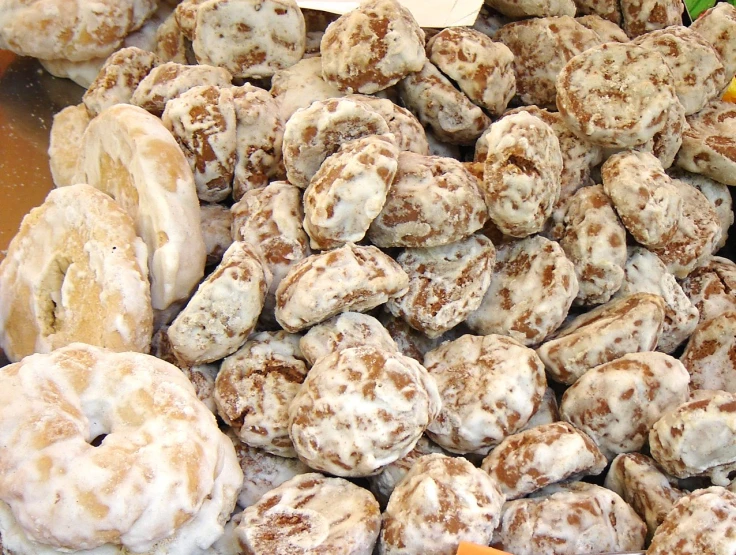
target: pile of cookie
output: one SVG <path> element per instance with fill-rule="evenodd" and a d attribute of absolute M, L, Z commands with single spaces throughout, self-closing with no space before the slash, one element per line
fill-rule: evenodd
<path fill-rule="evenodd" d="M 56 189 L 25 218 L 0 267 L 0 346 L 13 363 L 0 371 L 0 535 L 6 553 L 314 553 L 454 553 L 461 540 L 499 547 L 517 555 L 595 553 L 646 549 L 652 554 L 731 552 L 736 543 L 736 262 L 718 256 L 735 216 L 728 186 L 736 186 L 736 106 L 719 99 L 736 71 L 736 9 L 724 2 L 684 28 L 681 0 L 488 0 L 473 28 L 423 29 L 397 0 L 369 0 L 342 16 L 300 9 L 294 0 L 221 0 L 74 2 L 75 14 L 61 17 L 60 0 L 0 5 L 0 43 L 89 85 L 81 103 L 55 116 L 48 153 Z"/>

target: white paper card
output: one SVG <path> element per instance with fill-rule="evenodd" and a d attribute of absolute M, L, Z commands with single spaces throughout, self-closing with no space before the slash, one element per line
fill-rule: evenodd
<path fill-rule="evenodd" d="M 409 9 L 421 27 L 473 26 L 484 0 L 399 0 L 403 5 Z M 343 14 L 359 6 L 359 1 L 353 0 L 297 0 L 297 4 L 302 8 L 325 11 L 330 13 Z"/>

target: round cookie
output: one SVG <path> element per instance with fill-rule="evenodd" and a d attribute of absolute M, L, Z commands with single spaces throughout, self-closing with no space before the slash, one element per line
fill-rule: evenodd
<path fill-rule="evenodd" d="M 396 259 L 409 276 L 409 290 L 404 294 L 389 300 L 386 306 L 395 316 L 399 316 L 430 338 L 437 338 L 463 321 L 478 308 L 490 284 L 495 258 L 495 249 L 491 240 L 482 235 L 476 234 L 468 238 L 448 245 L 426 248 L 405 249 Z"/>
<path fill-rule="evenodd" d="M 76 169 L 81 152 L 82 138 L 85 131 L 91 120 L 89 113 L 83 103 L 73 106 L 68 106 L 54 115 L 49 140 L 49 164 L 53 181 L 56 187 L 68 186 L 76 183 L 75 178 Z"/>
<path fill-rule="evenodd" d="M 193 51 L 199 64 L 225 68 L 236 78 L 262 78 L 271 76 L 277 70 L 297 63 L 303 56 L 306 44 L 306 29 L 303 15 L 295 0 L 211 0 L 197 6 L 192 43 Z"/>
<path fill-rule="evenodd" d="M 557 108 L 572 131 L 598 145 L 615 148 L 629 148 L 646 143 L 665 127 L 666 115 L 677 98 L 674 87 L 674 77 L 660 54 L 629 43 L 606 43 L 585 51 L 571 59 L 560 72 L 557 78 Z"/>
<path fill-rule="evenodd" d="M 575 303 L 582 305 L 591 305 L 605 303 L 620 289 L 625 276 L 624 267 L 627 258 L 626 241 L 626 230 L 620 222 L 609 199 L 600 185 L 582 187 L 568 201 L 561 233 L 560 245 L 568 258 L 574 265 L 579 288 Z"/>
<path fill-rule="evenodd" d="M 552 128 L 538 118 L 524 111 L 505 117 L 493 124 L 485 139 L 489 151 L 484 164 L 483 191 L 490 218 L 502 233 L 514 237 L 522 238 L 541 231 L 560 195 L 563 160 L 558 140 Z"/>
<path fill-rule="evenodd" d="M 441 71 L 456 83 L 469 99 L 494 115 L 501 115 L 516 91 L 513 67 L 514 55 L 505 45 L 493 41 L 482 33 L 469 28 L 457 27 L 447 27 L 431 38 L 426 46 L 429 60 Z"/>
<path fill-rule="evenodd" d="M 72 185 L 51 191 L 43 204 L 29 213 L 23 220 L 19 231 L 10 244 L 5 258 L 0 265 L 0 345 L 10 361 L 17 361 L 35 352 L 48 352 L 74 342 L 82 342 L 119 351 L 148 352 L 151 341 L 153 318 L 151 307 L 145 244 L 136 235 L 133 220 L 108 196 L 87 185 Z"/>
<path fill-rule="evenodd" d="M 299 346 L 304 357 L 310 365 L 314 364 L 318 359 L 346 348 L 373 345 L 387 352 L 399 352 L 398 348 L 392 337 L 379 321 L 371 316 L 356 312 L 345 312 L 312 327 L 300 340 Z"/>
<path fill-rule="evenodd" d="M 726 76 L 736 75 L 736 7 L 726 3 L 717 3 L 716 5 L 702 13 L 691 25 L 691 29 L 697 32 L 709 42 L 718 53 L 724 66 Z"/>
<path fill-rule="evenodd" d="M 504 44 L 513 52 L 517 94 L 523 104 L 536 105 L 543 107 L 554 107 L 556 95 L 556 80 L 559 73 L 568 61 L 576 55 L 601 43 L 598 35 L 573 19 L 570 14 L 557 17 L 547 17 L 527 19 L 510 23 L 501 28 L 494 38 Z"/>
<path fill-rule="evenodd" d="M 694 270 L 682 282 L 682 289 L 700 313 L 699 324 L 709 321 L 727 311 L 736 310 L 736 263 L 728 259 L 720 257 L 712 257 Z"/>
<path fill-rule="evenodd" d="M 232 190 L 231 186 L 236 158 L 236 117 L 232 89 L 208 85 L 193 87 L 167 103 L 162 116 L 162 121 L 176 139 L 188 161 L 193 173 L 199 199 L 204 202 L 220 202 L 228 198 Z"/>
<path fill-rule="evenodd" d="M 175 302 L 187 298 L 202 277 L 206 254 L 200 227 L 199 204 L 191 170 L 175 139 L 157 118 L 135 106 L 120 104 L 108 108 L 91 122 L 83 137 L 82 152 L 76 174 L 77 182 L 88 183 L 111 195 L 135 220 L 137 233 L 148 247 L 152 305 L 154 309 L 163 310 Z"/>
<path fill-rule="evenodd" d="M 489 287 L 478 310 L 470 314 L 466 322 L 471 329 L 482 335 L 496 333 L 510 336 L 525 345 L 535 345 L 542 341 L 562 324 L 578 291 L 578 285 L 573 264 L 567 259 L 559 244 L 539 236 L 500 245 L 497 251 L 496 263 Z"/>
<path fill-rule="evenodd" d="M 357 555 L 371 555 L 381 526 L 380 507 L 369 491 L 340 478 L 328 478 L 316 473 L 307 473 L 293 478 L 266 494 L 255 504 L 243 511 L 241 520 L 235 531 L 241 549 L 248 553 L 320 553 L 326 555 L 349 553 Z"/>
<path fill-rule="evenodd" d="M 431 454 L 420 458 L 394 490 L 384 513 L 379 548 L 380 555 L 389 555 L 405 553 L 409 550 L 413 553 L 432 553 L 438 555 L 454 555 L 461 540 L 487 546 L 499 521 L 504 497 L 494 480 L 463 458 L 453 458 L 440 454 Z"/>
<path fill-rule="evenodd" d="M 574 19 L 579 23 L 596 33 L 599 37 L 601 43 L 610 42 L 628 42 L 629 38 L 617 23 L 611 20 L 596 14 L 590 14 L 577 17 Z"/>
<path fill-rule="evenodd" d="M 649 540 L 674 505 L 685 493 L 672 485 L 669 478 L 657 467 L 654 460 L 639 453 L 628 453 L 618 455 L 612 462 L 605 479 L 605 487 L 615 492 L 631 505 L 640 517 L 647 523 Z"/>
<path fill-rule="evenodd" d="M 654 31 L 673 26 L 683 26 L 683 19 L 684 3 L 680 0 L 621 0 L 621 11 L 622 17 L 621 26 L 628 36 L 633 38 Z"/>
<path fill-rule="evenodd" d="M 593 440 L 584 433 L 566 422 L 555 422 L 550 424 L 538 426 L 507 437 L 484 458 L 481 467 L 495 479 L 507 500 L 518 499 L 553 483 L 570 480 L 587 475 L 599 475 L 605 468 L 608 462 Z"/>
<path fill-rule="evenodd" d="M 665 313 L 663 299 L 658 295 L 647 293 L 638 293 L 613 300 L 577 317 L 557 333 L 555 337 L 540 346 L 536 351 L 545 364 L 549 377 L 560 383 L 571 385 L 586 372 L 592 368 L 619 358 L 625 354 L 654 350 L 661 331 Z"/>
<path fill-rule="evenodd" d="M 246 340 L 256 326 L 272 278 L 269 269 L 264 266 L 259 251 L 248 243 L 236 241 L 227 249 L 219 265 L 199 286 L 185 307 L 174 320 L 168 330 L 168 336 L 176 357 L 184 363 L 192 365 L 213 362 L 234 353 Z"/>
<path fill-rule="evenodd" d="M 371 223 L 379 214 L 385 203 L 388 192 L 397 170 L 399 149 L 394 145 L 392 135 L 370 135 L 343 143 L 339 150 L 325 160 L 312 178 L 303 196 L 304 214 L 303 226 L 310 239 L 310 245 L 313 249 L 326 250 L 339 247 L 348 242 L 358 242 L 363 239 Z"/>
<path fill-rule="evenodd" d="M 676 502 L 672 510 L 667 515 L 655 533 L 647 553 L 651 555 L 664 555 L 678 551 L 684 553 L 723 553 L 732 552 L 736 547 L 733 531 L 736 524 L 736 494 L 721 487 L 711 487 L 689 493 Z"/>
<path fill-rule="evenodd" d="M 543 364 L 533 351 L 510 338 L 498 335 L 473 336 L 465 335 L 459 339 L 446 342 L 425 355 L 424 364 L 436 382 L 442 399 L 442 409 L 427 429 L 427 435 L 442 447 L 452 452 L 461 453 L 478 452 L 483 454 L 506 437 L 520 430 L 539 407 L 546 385 Z"/>
<path fill-rule="evenodd" d="M 288 409 L 305 379 L 308 369 L 299 347 L 300 336 L 281 331 L 277 332 L 262 332 L 252 335 L 242 348 L 224 360 L 215 382 L 215 401 L 218 413 L 242 442 L 278 456 L 294 458 L 296 453 L 289 435 Z"/>
<path fill-rule="evenodd" d="M 714 100 L 697 113 L 687 118 L 688 127 L 683 133 L 682 146 L 676 158 L 676 165 L 690 172 L 702 174 L 727 185 L 736 186 L 736 104 L 719 100 Z"/>
<path fill-rule="evenodd" d="M 289 433 L 299 458 L 312 468 L 340 476 L 365 476 L 376 474 L 385 466 L 407 454 L 415 445 L 428 425 L 439 413 L 441 400 L 435 382 L 424 367 L 414 360 L 398 353 L 384 351 L 374 346 L 364 346 L 344 349 L 317 360 L 289 407 Z"/>
<path fill-rule="evenodd" d="M 181 64 L 187 64 L 187 42 L 177 21 L 176 16 L 176 10 L 174 10 L 159 26 L 156 30 L 154 52 L 162 62 L 175 62 Z M 180 5 L 187 3 L 183 2 Z"/>
<path fill-rule="evenodd" d="M 691 389 L 721 390 L 736 393 L 736 325 L 736 312 L 728 311 L 702 324 L 694 331 L 681 358 L 691 377 Z"/>
<path fill-rule="evenodd" d="M 427 248 L 450 244 L 468 237 L 481 228 L 487 219 L 488 213 L 481 189 L 476 178 L 458 161 L 451 158 L 424 156 L 409 152 L 400 152 L 398 159 L 398 168 L 382 211 L 372 222 L 367 235 L 373 244 L 383 248 L 392 247 L 412 247 Z"/>
<path fill-rule="evenodd" d="M 494 535 L 493 546 L 512 552 L 516 555 L 534 555 L 540 553 L 594 553 L 636 551 L 643 548 L 647 528 L 631 507 L 614 492 L 599 486 L 582 482 L 572 483 L 549 486 L 532 497 L 510 501 L 504 507 L 501 522 Z"/>
<path fill-rule="evenodd" d="M 182 0 L 176 4 L 174 13 L 177 23 L 181 31 L 188 41 L 192 41 L 194 38 L 194 31 L 196 24 L 197 13 L 201 5 L 209 1 L 210 0 Z"/>
<path fill-rule="evenodd" d="M 632 43 L 661 54 L 673 74 L 675 90 L 679 100 L 685 109 L 685 115 L 691 115 L 701 110 L 710 101 L 718 97 L 726 85 L 728 80 L 719 56 L 712 46 L 695 31 L 683 26 L 673 26 L 650 32 L 635 39 Z"/>
<path fill-rule="evenodd" d="M 307 257 L 291 267 L 277 288 L 275 318 L 286 331 L 298 332 L 342 312 L 350 311 L 363 312 L 385 303 L 389 298 L 402 294 L 408 288 L 408 276 L 394 260 L 374 246 L 359 246 L 349 243 L 343 247 Z"/>
<path fill-rule="evenodd" d="M 233 509 L 243 477 L 230 440 L 219 431 L 215 418 L 197 398 L 191 384 L 176 367 L 148 355 L 136 353 L 116 353 L 88 345 L 74 344 L 47 355 L 34 355 L 2 370 L 0 393 L 0 436 L 5 446 L 0 483 L 0 531 L 4 548 L 19 553 L 96 550 L 100 552 L 154 552 L 160 549 L 191 553 L 208 548 L 223 532 L 223 526 Z"/>
<path fill-rule="evenodd" d="M 278 102 L 282 119 L 286 121 L 299 109 L 306 108 L 315 101 L 345 96 L 342 92 L 322 77 L 322 64 L 321 57 L 317 56 L 312 58 L 306 58 L 286 68 L 277 70 L 272 77 L 270 93 Z"/>
<path fill-rule="evenodd" d="M 321 42 L 322 70 L 324 79 L 346 93 L 358 93 L 371 94 L 388 88 L 410 73 L 421 70 L 426 58 L 424 50 L 425 35 L 414 19 L 410 11 L 395 0 L 363 0 L 357 8 L 345 14 L 327 28 Z"/>
<path fill-rule="evenodd" d="M 414 113 L 422 124 L 429 128 L 441 142 L 459 145 L 471 145 L 490 124 L 490 120 L 480 107 L 473 104 L 467 96 L 455 88 L 450 80 L 428 59 L 419 71 L 410 74 L 400 81 L 397 86 L 400 97 L 406 107 Z"/>
<path fill-rule="evenodd" d="M 285 124 L 283 142 L 283 159 L 289 183 L 305 189 L 326 158 L 337 151 L 342 144 L 348 141 L 369 135 L 381 135 L 389 133 L 389 128 L 383 117 L 361 102 L 345 98 L 313 102 L 308 108 L 297 111 Z"/>
<path fill-rule="evenodd" d="M 695 188 L 674 178 L 671 182 L 677 189 L 682 200 L 682 213 L 674 236 L 661 248 L 652 249 L 676 278 L 683 279 L 692 271 L 707 260 L 720 240 L 721 227 L 718 217 L 714 209 L 705 196 Z"/>
<path fill-rule="evenodd" d="M 676 359 L 662 353 L 644 352 L 627 354 L 620 358 L 592 369 L 579 378 L 564 394 L 560 406 L 560 416 L 590 436 L 609 460 L 620 453 L 642 450 L 648 439 L 648 433 L 652 426 L 666 411 L 679 405 L 687 400 L 689 376 L 684 366 Z"/>
<path fill-rule="evenodd" d="M 160 61 L 155 54 L 136 47 L 128 47 L 115 52 L 104 62 L 95 79 L 84 94 L 82 99 L 84 104 L 92 117 L 96 116 L 106 108 L 115 104 L 129 103 L 134 92 L 138 85 Z"/>
<path fill-rule="evenodd" d="M 130 32 L 138 28 L 155 12 L 158 3 L 153 0 L 105 0 L 96 2 L 85 0 L 12 0 L 3 3 L 0 9 L 0 44 L 19 55 L 51 60 L 61 59 L 77 62 L 106 57 L 116 50 Z"/>
<path fill-rule="evenodd" d="M 633 151 L 626 151 L 612 156 L 600 167 L 604 191 L 610 198 L 625 227 L 640 244 L 654 248 L 666 246 L 676 233 L 683 209 L 683 201 L 678 189 L 664 170 L 658 159 L 650 153 Z"/>
<path fill-rule="evenodd" d="M 616 0 L 574 0 L 576 5 L 578 14 L 592 15 L 596 15 L 618 26 L 622 24 L 622 16 L 621 11 L 623 2 Z M 628 41 L 628 35 L 625 40 L 619 42 L 624 42 Z"/>

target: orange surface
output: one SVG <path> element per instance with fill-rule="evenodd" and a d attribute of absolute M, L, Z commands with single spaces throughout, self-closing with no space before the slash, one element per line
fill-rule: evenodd
<path fill-rule="evenodd" d="M 722 98 L 725 101 L 736 103 L 736 77 L 734 77 Z"/>
<path fill-rule="evenodd" d="M 494 548 L 482 546 L 465 542 L 461 542 L 459 546 L 457 551 L 457 555 L 511 555 L 506 552 L 498 550 Z"/>

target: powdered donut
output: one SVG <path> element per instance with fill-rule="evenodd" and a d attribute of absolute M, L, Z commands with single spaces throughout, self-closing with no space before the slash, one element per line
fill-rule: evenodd
<path fill-rule="evenodd" d="M 514 56 L 509 48 L 470 28 L 450 27 L 443 30 L 429 41 L 427 47 L 429 59 L 441 71 L 456 82 L 464 93 L 475 103 L 488 110 L 491 114 L 501 115 L 516 91 L 513 67 Z"/>
<path fill-rule="evenodd" d="M 0 346 L 10 361 L 16 361 L 35 352 L 48 352 L 77 341 L 121 351 L 148 352 L 152 333 L 152 316 L 145 245 L 136 235 L 133 221 L 112 199 L 88 185 L 73 185 L 51 191 L 43 204 L 24 218 L 18 233 L 10 243 L 6 257 L 0 264 Z"/>
<path fill-rule="evenodd" d="M 484 165 L 483 190 L 490 218 L 503 234 L 521 238 L 540 232 L 559 197 L 561 184 L 562 156 L 558 140 L 552 129 L 540 119 L 524 111 L 505 117 L 493 124 L 485 139 L 489 149 Z"/>
<path fill-rule="evenodd" d="M 599 37 L 601 43 L 610 42 L 628 42 L 629 39 L 625 32 L 621 29 L 617 23 L 609 19 L 606 19 L 596 14 L 591 14 L 574 18 L 576 21 L 596 33 Z M 581 13 L 583 12 L 579 9 Z"/>
<path fill-rule="evenodd" d="M 304 357 L 310 365 L 314 364 L 318 359 L 346 348 L 373 345 L 385 351 L 392 352 L 399 352 L 397 345 L 387 331 L 379 321 L 371 316 L 356 312 L 345 312 L 313 327 L 300 339 L 299 346 Z"/>
<path fill-rule="evenodd" d="M 236 157 L 233 186 L 233 198 L 238 201 L 248 190 L 265 187 L 272 178 L 283 177 L 282 158 L 282 146 L 285 120 L 280 116 L 278 103 L 265 91 L 247 83 L 242 86 L 232 89 L 237 126 L 235 150 Z"/>
<path fill-rule="evenodd" d="M 428 59 L 418 72 L 410 74 L 399 82 L 397 86 L 402 101 L 418 118 L 421 123 L 431 129 L 439 140 L 452 144 L 465 145 L 472 144 L 491 123 L 481 108 L 472 103 L 464 94 L 457 90 L 447 78 Z"/>
<path fill-rule="evenodd" d="M 75 344 L 46 355 L 35 355 L 4 369 L 1 378 L 0 437 L 7 448 L 0 480 L 0 497 L 5 514 L 0 519 L 4 548 L 20 553 L 59 550 L 93 550 L 108 553 L 127 551 L 140 552 L 200 553 L 221 536 L 243 480 L 231 441 L 219 431 L 214 417 L 196 397 L 192 386 L 176 367 L 150 356 L 134 353 L 115 353 L 87 345 Z"/>
<path fill-rule="evenodd" d="M 736 445 L 733 440 L 736 428 L 735 417 L 733 408 L 736 404 L 736 395 L 723 391 L 716 391 L 703 399 L 687 402 L 664 414 L 654 425 L 649 434 L 649 443 L 652 456 L 667 473 L 680 478 L 692 476 L 709 476 L 714 485 L 728 485 L 730 481 L 728 476 L 736 467 Z"/>
<path fill-rule="evenodd" d="M 490 285 L 479 308 L 467 317 L 467 325 L 477 333 L 484 335 L 494 333 L 508 335 L 525 345 L 537 345 L 562 324 L 578 291 L 578 285 L 573 264 L 566 257 L 559 245 L 540 236 L 536 236 L 502 245 L 497 250 L 496 262 Z"/>
<path fill-rule="evenodd" d="M 672 103 L 677 101 L 672 73 L 660 54 L 629 43 L 607 43 L 585 51 L 571 59 L 560 72 L 557 78 L 557 106 L 567 125 L 577 134 L 600 146 L 618 148 L 628 148 L 644 144 L 665 126 Z"/>
<path fill-rule="evenodd" d="M 439 555 L 453 555 L 461 541 L 466 541 L 486 545 L 490 542 L 494 528 L 498 525 L 504 498 L 495 481 L 484 472 L 462 458 L 452 458 L 439 454 L 431 454 L 420 458 L 393 492 L 384 514 L 379 546 L 379 554 L 384 555 L 407 553 L 431 553 Z"/>
<path fill-rule="evenodd" d="M 85 93 L 82 100 L 91 116 L 96 116 L 106 108 L 115 104 L 129 103 L 134 92 L 140 83 L 159 62 L 155 54 L 136 47 L 128 47 L 115 52 L 105 61 L 96 78 Z"/>
<path fill-rule="evenodd" d="M 658 247 L 666 246 L 676 233 L 682 212 L 684 203 L 679 192 L 679 188 L 674 185 L 657 158 L 653 155 L 645 152 L 627 151 L 612 156 L 600 167 L 604 192 L 610 197 L 617 212 L 626 228 L 638 242 L 645 246 Z"/>
<path fill-rule="evenodd" d="M 104 0 L 93 2 L 78 0 L 71 3 L 65 0 L 38 0 L 22 1 L 14 0 L 3 3 L 0 13 L 0 40 L 7 48 L 20 55 L 52 60 L 63 59 L 76 62 L 105 57 L 112 53 L 130 32 L 140 27 L 143 23 L 158 8 L 155 0 Z"/>
<path fill-rule="evenodd" d="M 733 261 L 720 257 L 712 257 L 698 267 L 682 281 L 682 287 L 685 293 L 698 310 L 700 315 L 699 323 L 704 323 L 730 310 L 736 310 L 736 265 Z"/>
<path fill-rule="evenodd" d="M 233 241 L 231 234 L 231 229 L 233 218 L 231 211 L 227 207 L 217 204 L 203 205 L 200 208 L 200 225 L 207 253 L 206 262 L 206 266 L 212 266 L 218 264 L 221 260 L 224 253 Z"/>
<path fill-rule="evenodd" d="M 714 247 L 714 254 L 726 245 L 729 230 L 734 221 L 733 201 L 730 193 L 730 189 L 727 185 L 711 179 L 703 175 L 690 173 L 678 168 L 673 168 L 667 171 L 669 176 L 684 182 L 694 187 L 700 191 L 712 205 L 718 217 L 721 228 L 721 239 Z"/>
<path fill-rule="evenodd" d="M 512 552 L 516 555 L 534 555 L 540 553 L 592 553 L 634 551 L 644 548 L 646 526 L 630 506 L 623 501 L 619 495 L 603 487 L 582 482 L 548 486 L 533 497 L 511 501 L 504 506 L 501 522 L 494 535 L 493 546 Z"/>
<path fill-rule="evenodd" d="M 427 248 L 406 249 L 397 257 L 397 261 L 409 276 L 409 289 L 404 295 L 388 300 L 387 307 L 394 315 L 402 317 L 413 327 L 431 338 L 437 338 L 463 321 L 478 308 L 491 282 L 496 253 L 492 241 L 483 235 L 475 234 L 464 240 L 442 246 Z"/>
<path fill-rule="evenodd" d="M 49 147 L 49 163 L 55 187 L 67 186 L 76 183 L 75 178 L 76 169 L 81 152 L 82 138 L 85 131 L 91 120 L 89 113 L 83 103 L 65 108 L 54 115 L 50 134 Z"/>
<path fill-rule="evenodd" d="M 281 331 L 256 333 L 242 348 L 223 362 L 215 384 L 215 400 L 219 415 L 228 423 L 241 441 L 253 447 L 261 448 L 272 454 L 285 457 L 295 457 L 296 453 L 289 435 L 288 409 L 306 377 L 308 368 L 299 347 L 300 336 Z"/>
<path fill-rule="evenodd" d="M 303 214 L 300 189 L 284 181 L 275 181 L 263 188 L 250 190 L 230 209 L 233 215 L 232 234 L 234 239 L 244 241 L 259 249 L 265 262 L 273 277 L 266 299 L 262 316 L 272 320 L 276 301 L 274 296 L 278 286 L 291 267 L 311 254 L 308 237 L 302 227 Z"/>
<path fill-rule="evenodd" d="M 327 555 L 346 553 L 357 555 L 371 555 L 381 526 L 379 505 L 368 491 L 341 478 L 328 478 L 316 473 L 308 473 L 293 478 L 265 495 L 255 504 L 245 510 L 236 532 L 242 550 L 248 553 L 319 553 Z"/>
<path fill-rule="evenodd" d="M 304 214 L 303 226 L 310 239 L 310 246 L 314 249 L 327 250 L 341 246 L 348 242 L 358 242 L 363 239 L 371 223 L 379 214 L 385 203 L 388 192 L 397 170 L 399 149 L 393 144 L 393 135 L 370 135 L 344 143 L 337 152 L 326 159 L 312 178 L 303 196 Z"/>
<path fill-rule="evenodd" d="M 289 407 L 289 433 L 299 458 L 312 468 L 341 476 L 365 476 L 377 473 L 385 466 L 407 454 L 414 446 L 428 425 L 439 413 L 441 401 L 435 382 L 423 366 L 414 360 L 398 353 L 384 351 L 374 345 L 344 349 L 317 360 L 310 370 Z"/>
<path fill-rule="evenodd" d="M 605 479 L 605 487 L 615 492 L 634 508 L 637 513 L 647 524 L 649 540 L 674 505 L 685 493 L 671 485 L 669 479 L 656 465 L 655 460 L 639 453 L 627 453 L 618 455 L 613 461 Z"/>
<path fill-rule="evenodd" d="M 167 103 L 161 119 L 172 134 L 184 153 L 193 173 L 199 199 L 205 202 L 221 202 L 230 196 L 236 156 L 236 114 L 232 88 L 222 88 L 211 85 L 193 87 Z"/>
<path fill-rule="evenodd" d="M 646 33 L 672 26 L 683 26 L 682 14 L 684 10 L 684 3 L 679 0 L 622 0 L 621 5 L 622 20 L 621 25 L 628 36 L 633 38 Z"/>
<path fill-rule="evenodd" d="M 276 319 L 286 331 L 296 332 L 309 327 L 341 312 L 352 311 L 362 312 L 383 304 L 390 298 L 404 293 L 408 285 L 408 276 L 394 260 L 373 246 L 359 246 L 349 243 L 339 249 L 310 256 L 291 267 L 276 291 Z"/>
<path fill-rule="evenodd" d="M 177 143 L 159 120 L 138 107 L 122 104 L 108 108 L 91 122 L 83 137 L 82 152 L 76 175 L 77 182 L 86 182 L 111 195 L 135 220 L 137 233 L 148 245 L 153 309 L 163 310 L 176 301 L 186 298 L 202 277 L 206 253 L 199 224 L 199 206 L 191 170 Z"/>
<path fill-rule="evenodd" d="M 544 362 L 549 376 L 556 381 L 570 385 L 591 368 L 616 359 L 626 354 L 653 350 L 656 346 L 664 318 L 664 302 L 661 296 L 648 293 L 637 293 L 611 301 L 575 318 L 554 337 L 536 350 Z"/>
<path fill-rule="evenodd" d="M 383 117 L 360 102 L 345 98 L 339 98 L 330 100 L 313 102 L 308 108 L 298 111 L 289 119 L 284 128 L 283 147 L 284 164 L 289 182 L 304 189 L 326 158 L 338 150 L 339 146 L 348 141 L 368 135 L 381 135 L 389 132 L 389 127 Z"/>
<path fill-rule="evenodd" d="M 726 76 L 736 75 L 736 7 L 725 3 L 719 3 L 703 13 L 692 23 L 691 28 L 707 40 L 718 53 L 724 66 Z"/>
<path fill-rule="evenodd" d="M 699 318 L 698 310 L 688 298 L 682 288 L 657 255 L 640 247 L 631 250 L 629 258 L 625 266 L 625 278 L 616 296 L 624 296 L 640 292 L 646 292 L 660 295 L 665 301 L 665 317 L 661 334 L 657 345 L 657 349 L 666 353 L 672 353 L 682 342 L 686 340 L 697 326 Z"/>
<path fill-rule="evenodd" d="M 418 119 L 408 110 L 399 106 L 388 99 L 364 95 L 350 95 L 351 99 L 357 100 L 365 104 L 371 109 L 380 114 L 386 121 L 390 131 L 394 136 L 396 145 L 400 151 L 409 151 L 424 155 L 428 155 L 429 147 L 425 131 Z"/>
<path fill-rule="evenodd" d="M 501 28 L 495 36 L 495 40 L 502 42 L 513 52 L 517 94 L 524 104 L 535 104 L 544 107 L 554 107 L 556 95 L 556 80 L 559 73 L 568 61 L 574 56 L 601 43 L 598 35 L 569 17 L 575 13 L 556 17 L 534 18 L 513 22 Z"/>
<path fill-rule="evenodd" d="M 225 68 L 235 77 L 248 78 L 263 78 L 273 75 L 274 71 L 294 64 L 302 58 L 305 48 L 306 35 L 304 18 L 295 0 L 211 0 L 197 6 L 192 47 L 198 63 Z"/>
<path fill-rule="evenodd" d="M 382 506 L 386 505 L 392 493 L 396 487 L 421 457 L 434 453 L 447 454 L 446 451 L 431 441 L 426 436 L 422 436 L 412 450 L 403 457 L 386 466 L 379 474 L 367 477 L 370 489 Z"/>
<path fill-rule="evenodd" d="M 307 108 L 313 101 L 342 97 L 344 93 L 322 78 L 322 61 L 320 56 L 311 58 L 306 58 L 289 67 L 277 70 L 271 78 L 271 95 L 279 102 L 282 120 L 287 121 L 298 109 Z"/>
<path fill-rule="evenodd" d="M 720 57 L 711 45 L 695 31 L 683 26 L 672 26 L 665 29 L 653 31 L 637 38 L 633 43 L 661 54 L 673 74 L 675 90 L 679 100 L 685 109 L 685 115 L 691 115 L 701 110 L 710 101 L 718 96 L 727 83 L 727 78 Z"/>
<path fill-rule="evenodd" d="M 704 389 L 721 390 L 736 393 L 736 365 L 734 361 L 736 350 L 736 312 L 728 311 L 700 325 L 693 333 L 681 358 L 691 377 L 691 389 Z"/>
<path fill-rule="evenodd" d="M 732 103 L 719 100 L 714 100 L 699 112 L 687 118 L 689 128 L 684 131 L 682 146 L 677 156 L 676 165 L 688 171 L 705 175 L 715 180 L 732 186 L 736 185 L 736 106 Z"/>
<path fill-rule="evenodd" d="M 372 223 L 367 234 L 372 243 L 380 247 L 414 247 L 427 248 L 450 244 L 468 237 L 481 228 L 487 219 L 487 209 L 481 189 L 475 177 L 457 160 L 450 158 L 420 155 L 409 152 L 400 152 L 398 159 L 398 168 L 382 211 Z"/>
<path fill-rule="evenodd" d="M 482 467 L 499 485 L 507 500 L 517 499 L 553 483 L 602 473 L 607 464 L 606 459 L 593 440 L 584 433 L 566 422 L 556 422 L 551 424 L 539 426 L 507 437 L 483 460 Z"/>
<path fill-rule="evenodd" d="M 685 554 L 706 553 L 724 553 L 736 549 L 733 531 L 736 524 L 736 494 L 721 487 L 711 487 L 687 494 L 675 503 L 673 509 L 668 513 L 655 533 L 647 553 L 654 555 L 663 555 L 677 552 Z"/>
<path fill-rule="evenodd" d="M 510 338 L 498 335 L 473 336 L 465 335 L 459 339 L 444 343 L 425 355 L 424 364 L 436 382 L 442 399 L 442 408 L 438 416 L 429 425 L 427 433 L 430 438 L 448 451 L 459 453 L 479 452 L 483 454 L 506 437 L 519 431 L 539 407 L 546 385 L 543 364 L 533 351 Z"/>
<path fill-rule="evenodd" d="M 411 72 L 420 71 L 426 59 L 424 49 L 425 36 L 408 9 L 395 0 L 365 0 L 355 9 L 342 16 L 328 27 L 321 42 L 323 77 L 343 92 L 371 94 L 390 87 Z"/>
<path fill-rule="evenodd" d="M 653 250 L 676 278 L 683 279 L 692 271 L 707 260 L 720 240 L 720 223 L 714 209 L 702 193 L 695 188 L 674 178 L 671 182 L 678 190 L 683 202 L 682 207 L 682 213 L 674 236 L 662 247 Z"/>
<path fill-rule="evenodd" d="M 638 451 L 646 444 L 650 428 L 666 411 L 679 405 L 687 400 L 689 377 L 687 370 L 678 360 L 662 353 L 644 352 L 627 354 L 620 358 L 592 369 L 579 378 L 564 394 L 560 406 L 560 416 L 590 436 L 609 460 L 620 453 Z"/>
<path fill-rule="evenodd" d="M 489 0 L 486 4 L 502 14 L 515 19 L 523 19 L 529 17 L 570 16 L 574 16 L 576 11 L 575 3 L 571 0 Z"/>
<path fill-rule="evenodd" d="M 244 478 L 241 490 L 238 497 L 238 503 L 240 507 L 246 508 L 256 503 L 261 497 L 285 482 L 299 475 L 313 472 L 298 459 L 287 458 L 271 454 L 263 450 L 251 447 L 241 442 L 232 430 L 228 430 L 227 435 L 233 442 Z"/>
<path fill-rule="evenodd" d="M 233 353 L 245 342 L 257 323 L 272 278 L 270 272 L 263 264 L 258 250 L 247 243 L 236 241 L 226 251 L 220 264 L 199 286 L 187 305 L 172 323 L 168 331 L 168 336 L 177 358 L 183 362 L 191 365 L 213 362 Z"/>
<path fill-rule="evenodd" d="M 232 75 L 225 69 L 201 65 L 184 65 L 173 62 L 167 62 L 152 69 L 135 90 L 130 100 L 131 104 L 141 107 L 159 117 L 163 112 L 167 102 L 195 86 L 212 85 L 220 87 L 227 87 L 231 85 Z"/>
<path fill-rule="evenodd" d="M 620 222 L 609 199 L 600 185 L 584 187 L 577 191 L 567 203 L 560 245 L 568 258 L 574 265 L 579 288 L 575 303 L 583 305 L 593 305 L 607 302 L 620 288 L 625 277 L 624 268 L 627 259 L 626 242 L 626 230 Z"/>

